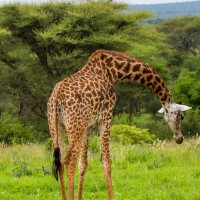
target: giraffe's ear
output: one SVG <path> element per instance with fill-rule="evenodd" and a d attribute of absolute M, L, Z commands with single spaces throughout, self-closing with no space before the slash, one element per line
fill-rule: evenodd
<path fill-rule="evenodd" d="M 189 107 L 185 105 L 176 104 L 177 109 L 183 112 L 188 110 L 193 108 L 191 107 Z"/>
<path fill-rule="evenodd" d="M 158 113 L 163 114 L 165 111 L 166 110 L 162 107 L 159 111 L 158 109 Z"/>

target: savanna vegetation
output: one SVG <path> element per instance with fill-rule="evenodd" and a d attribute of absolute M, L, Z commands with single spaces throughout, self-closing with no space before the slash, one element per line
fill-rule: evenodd
<path fill-rule="evenodd" d="M 151 145 L 142 146 L 140 145 L 126 145 L 113 141 L 111 143 L 112 176 L 114 189 L 114 193 L 116 200 L 180 200 L 198 200 L 200 195 L 199 187 L 200 181 L 200 171 L 199 167 L 200 163 L 199 155 L 200 151 L 200 143 L 199 139 L 192 139 L 185 141 L 182 145 L 166 142 L 158 142 Z M 32 199 L 43 200 L 48 199 L 50 200 L 61 199 L 59 184 L 52 175 L 46 172 L 51 172 L 52 158 L 52 153 L 44 145 L 38 144 L 31 144 L 27 145 L 16 145 L 5 148 L 0 147 L 1 154 L 0 167 L 0 199 L 5 200 L 34 200 Z M 99 138 L 96 136 L 90 138 L 89 151 L 89 165 L 88 170 L 85 176 L 85 180 L 83 192 L 83 199 L 90 200 L 94 199 L 103 200 L 108 199 L 106 184 L 100 160 L 99 143 Z M 78 172 L 76 173 L 75 182 L 75 190 L 77 195 Z M 43 172 L 42 167 L 43 166 L 46 173 Z"/>
<path fill-rule="evenodd" d="M 111 133 L 112 144 L 111 145 L 113 176 L 114 187 L 116 199 L 178 199 L 199 199 L 198 185 L 200 172 L 198 168 L 200 161 L 198 157 L 199 152 L 200 110 L 200 16 L 189 16 L 171 19 L 153 25 L 146 22 L 153 17 L 153 13 L 142 11 L 130 13 L 124 12 L 128 5 L 108 0 L 88 1 L 79 3 L 71 1 L 54 3 L 32 4 L 8 4 L 0 7 L 0 142 L 2 146 L 1 150 L 0 169 L 0 199 L 52 199 L 60 196 L 59 186 L 51 176 L 43 174 L 42 165 L 47 171 L 51 171 L 52 155 L 46 113 L 46 104 L 55 83 L 75 72 L 85 64 L 91 53 L 97 49 L 104 49 L 122 51 L 148 63 L 159 72 L 172 92 L 175 101 L 192 107 L 193 109 L 185 113 L 182 128 L 185 137 L 198 139 L 188 139 L 183 145 L 179 146 L 166 142 L 163 143 L 159 140 L 171 139 L 172 133 L 165 122 L 162 115 L 156 113 L 162 107 L 152 92 L 140 85 L 128 82 L 124 82 L 116 84 L 117 104 L 114 112 L 113 127 Z M 98 139 L 96 127 L 93 127 L 90 141 L 90 163 L 88 173 L 92 174 L 86 177 L 84 192 L 85 199 L 107 199 L 106 184 L 101 170 Z M 46 147 L 40 143 L 46 142 Z"/>
<path fill-rule="evenodd" d="M 105 0 L 101 1 L 85 1 L 81 3 L 70 2 L 35 4 L 11 4 L 0 6 L 1 15 L 0 22 L 0 109 L 1 116 L 0 121 L 0 141 L 11 144 L 38 141 L 45 141 L 49 136 L 46 113 L 46 104 L 55 83 L 82 67 L 92 52 L 99 48 L 116 50 L 128 53 L 153 66 L 164 78 L 167 85 L 172 91 L 175 100 L 194 108 L 185 114 L 185 119 L 183 123 L 183 133 L 187 136 L 193 136 L 199 133 L 199 125 L 200 85 L 199 75 L 200 55 L 200 17 L 184 17 L 167 20 L 157 25 L 149 25 L 142 22 L 152 17 L 152 13 L 142 11 L 130 13 L 126 13 L 127 5 Z M 161 116 L 157 115 L 160 104 L 152 92 L 145 88 L 134 83 L 125 82 L 116 85 L 117 103 L 114 114 L 118 120 L 118 124 L 135 125 L 140 128 L 147 128 L 151 134 L 155 134 L 160 139 L 167 138 L 170 133 Z"/>

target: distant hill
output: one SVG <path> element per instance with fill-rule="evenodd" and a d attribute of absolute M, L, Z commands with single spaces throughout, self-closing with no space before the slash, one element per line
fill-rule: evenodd
<path fill-rule="evenodd" d="M 185 16 L 193 16 L 195 15 L 200 16 L 200 0 L 198 1 L 188 2 L 176 3 L 158 4 L 154 4 L 134 5 L 130 5 L 127 11 L 128 12 L 130 12 L 142 10 L 147 10 L 152 12 L 156 14 L 156 15 L 154 19 L 163 21 L 162 20 L 176 17 Z"/>

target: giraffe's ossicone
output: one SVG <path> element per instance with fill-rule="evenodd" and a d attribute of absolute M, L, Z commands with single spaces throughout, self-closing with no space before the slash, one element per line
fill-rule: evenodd
<path fill-rule="evenodd" d="M 156 95 L 162 106 L 159 112 L 164 114 L 166 121 L 174 133 L 174 137 L 177 143 L 182 143 L 183 137 L 180 129 L 181 119 L 181 112 L 190 109 L 190 107 L 182 105 L 175 104 L 172 99 L 172 95 L 164 83 L 160 75 L 148 64 L 125 54 L 114 51 L 96 50 L 91 56 L 85 66 L 75 73 L 56 84 L 48 103 L 48 119 L 49 127 L 55 150 L 54 157 L 55 157 L 54 168 L 55 176 L 59 175 L 62 197 L 63 200 L 67 199 L 66 198 L 63 175 L 65 166 L 66 167 L 68 179 L 68 190 L 69 200 L 74 200 L 74 176 L 78 155 L 80 155 L 79 162 L 79 176 L 78 199 L 82 200 L 82 193 L 84 177 L 87 167 L 88 133 L 88 129 L 96 122 L 100 127 L 101 151 L 103 168 L 106 179 L 108 189 L 109 199 L 113 200 L 114 198 L 112 186 L 109 150 L 109 138 L 112 119 L 112 115 L 116 100 L 116 96 L 114 92 L 114 86 L 117 81 L 121 81 L 126 79 L 136 83 L 141 84 L 149 88 Z M 65 148 L 65 138 L 68 137 L 68 144 Z"/>

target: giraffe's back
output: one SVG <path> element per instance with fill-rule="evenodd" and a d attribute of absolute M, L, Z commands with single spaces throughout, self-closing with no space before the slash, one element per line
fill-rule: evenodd
<path fill-rule="evenodd" d="M 100 118 L 101 112 L 103 112 L 105 107 L 105 103 L 108 98 L 108 93 L 105 88 L 104 84 L 102 84 L 101 80 L 93 77 L 89 78 L 84 76 L 74 74 L 74 75 L 68 77 L 61 81 L 57 87 L 55 87 L 51 97 L 49 98 L 55 98 L 57 95 L 58 117 L 59 122 L 64 124 L 66 128 L 73 126 L 81 125 L 85 126 L 89 126 L 96 122 Z"/>

